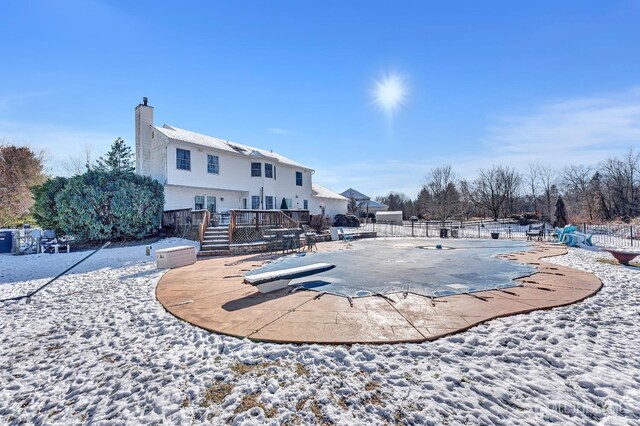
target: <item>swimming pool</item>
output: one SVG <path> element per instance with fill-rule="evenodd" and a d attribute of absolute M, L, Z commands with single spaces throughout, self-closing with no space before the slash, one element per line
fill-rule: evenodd
<path fill-rule="evenodd" d="M 512 287 L 516 285 L 513 279 L 534 274 L 535 267 L 501 259 L 496 255 L 526 250 L 532 246 L 527 242 L 507 240 L 452 240 L 407 238 L 403 239 L 376 239 L 358 240 L 348 249 L 328 252 L 297 254 L 286 256 L 248 273 L 248 275 L 324 262 L 337 265 L 335 269 L 310 277 L 295 280 L 290 284 L 316 291 L 352 297 L 362 297 L 380 293 L 406 292 L 435 297 L 492 289 Z M 435 248 L 439 243 L 443 249 Z"/>

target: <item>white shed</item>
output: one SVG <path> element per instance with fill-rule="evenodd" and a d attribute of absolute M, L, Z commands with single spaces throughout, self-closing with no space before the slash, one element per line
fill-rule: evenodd
<path fill-rule="evenodd" d="M 377 223 L 389 223 L 401 225 L 403 220 L 403 216 L 402 211 L 379 211 L 375 213 Z"/>

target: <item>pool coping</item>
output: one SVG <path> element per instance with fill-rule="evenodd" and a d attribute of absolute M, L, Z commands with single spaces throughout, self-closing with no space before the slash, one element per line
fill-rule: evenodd
<path fill-rule="evenodd" d="M 392 293 L 384 296 L 370 296 L 351 299 L 335 295 L 306 290 L 291 292 L 287 289 L 267 294 L 258 293 L 254 286 L 242 283 L 243 274 L 278 256 L 253 254 L 200 260 L 195 264 L 167 271 L 157 283 L 156 298 L 169 313 L 193 325 L 216 333 L 259 341 L 282 343 L 363 344 L 403 343 L 428 341 L 460 332 L 493 319 L 576 303 L 598 292 L 603 285 L 596 276 L 588 272 L 543 261 L 544 258 L 567 254 L 567 247 L 537 242 L 529 249 L 500 256 L 505 259 L 535 266 L 536 270 L 532 275 L 516 280 L 516 287 L 433 298 L 415 294 Z M 349 250 L 349 244 L 338 241 L 319 244 L 320 251 Z"/>

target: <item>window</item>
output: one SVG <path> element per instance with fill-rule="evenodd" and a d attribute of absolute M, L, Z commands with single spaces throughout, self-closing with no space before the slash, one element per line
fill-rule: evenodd
<path fill-rule="evenodd" d="M 262 163 L 251 163 L 251 176 L 254 177 L 260 177 L 261 175 Z"/>
<path fill-rule="evenodd" d="M 206 197 L 207 201 L 207 211 L 208 209 L 211 213 L 215 213 L 217 210 L 216 199 L 217 198 L 212 196 L 208 196 Z"/>
<path fill-rule="evenodd" d="M 290 198 L 285 198 L 286 206 L 287 204 L 287 209 L 292 209 L 293 204 L 292 203 L 292 199 Z"/>
<path fill-rule="evenodd" d="M 258 196 L 251 196 L 251 208 L 255 210 L 260 208 L 260 197 Z"/>
<path fill-rule="evenodd" d="M 274 197 L 272 196 L 266 196 L 265 199 L 265 209 L 269 210 L 273 210 L 274 208 Z"/>
<path fill-rule="evenodd" d="M 177 169 L 182 170 L 189 170 L 189 172 L 191 168 L 190 165 L 190 152 L 191 151 L 178 148 L 176 150 L 176 165 Z"/>
<path fill-rule="evenodd" d="M 207 169 L 208 173 L 215 174 L 219 174 L 219 157 L 214 155 L 208 155 Z"/>
<path fill-rule="evenodd" d="M 273 172 L 273 165 L 271 164 L 265 163 L 265 177 L 268 178 L 272 178 L 274 177 Z"/>
<path fill-rule="evenodd" d="M 304 210 L 308 210 L 308 200 L 303 200 L 303 208 Z"/>
<path fill-rule="evenodd" d="M 298 171 L 296 171 L 296 185 L 299 186 L 303 186 L 302 172 Z"/>
<path fill-rule="evenodd" d="M 196 210 L 200 210 L 204 209 L 204 202 L 205 197 L 201 195 L 196 195 L 194 198 L 194 209 Z"/>

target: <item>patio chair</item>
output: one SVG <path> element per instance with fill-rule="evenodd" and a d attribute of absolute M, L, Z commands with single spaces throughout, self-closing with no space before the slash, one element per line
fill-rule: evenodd
<path fill-rule="evenodd" d="M 282 244 L 283 254 L 287 251 L 298 251 L 300 248 L 300 232 L 296 230 L 289 229 L 285 229 L 282 235 Z"/>
<path fill-rule="evenodd" d="M 344 232 L 343 228 L 339 228 L 339 231 L 342 236 L 342 240 L 345 242 L 353 242 L 353 234 L 347 233 Z"/>
<path fill-rule="evenodd" d="M 542 241 L 544 234 L 544 224 L 540 225 L 530 225 L 528 231 L 527 229 L 526 234 L 527 240 L 531 241 L 535 237 L 538 241 Z"/>
<path fill-rule="evenodd" d="M 278 238 L 277 234 L 267 232 L 263 234 L 263 239 L 265 242 L 265 249 L 268 253 L 272 253 L 278 250 L 277 249 Z"/>
<path fill-rule="evenodd" d="M 317 233 L 316 233 L 310 230 L 312 229 L 307 225 L 302 225 L 303 235 L 305 240 L 306 250 L 309 251 L 313 251 L 314 246 L 317 252 L 317 250 L 318 250 L 316 242 L 317 242 L 317 237 L 318 237 Z"/>
<path fill-rule="evenodd" d="M 56 236 L 55 230 L 45 229 L 40 241 L 41 251 L 43 253 L 47 253 L 51 254 L 55 253 L 55 249 L 58 242 Z"/>

